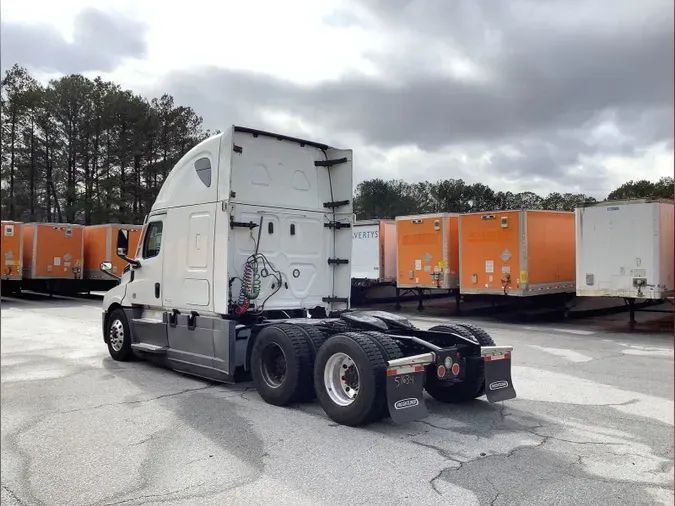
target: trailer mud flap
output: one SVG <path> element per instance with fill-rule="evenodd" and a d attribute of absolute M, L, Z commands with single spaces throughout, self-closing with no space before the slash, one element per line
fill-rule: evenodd
<path fill-rule="evenodd" d="M 485 393 L 489 402 L 499 402 L 517 397 L 512 381 L 511 372 L 511 354 L 507 352 L 502 354 L 496 353 L 483 357 L 485 374 Z"/>
<path fill-rule="evenodd" d="M 411 365 L 407 366 L 391 367 L 387 369 L 386 383 L 388 408 L 392 421 L 398 424 L 402 424 L 428 417 L 428 413 L 423 396 L 423 392 L 425 368 L 420 365 Z"/>

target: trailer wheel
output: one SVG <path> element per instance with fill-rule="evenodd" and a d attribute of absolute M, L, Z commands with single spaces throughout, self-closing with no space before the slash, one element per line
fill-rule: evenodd
<path fill-rule="evenodd" d="M 264 401 L 272 405 L 281 406 L 313 398 L 312 379 L 312 353 L 304 332 L 295 325 L 291 324 L 280 324 L 265 327 L 259 332 L 254 343 L 251 356 L 251 372 L 253 383 L 257 391 Z"/>
<path fill-rule="evenodd" d="M 467 377 L 460 383 L 451 383 L 442 381 L 438 379 L 433 369 L 427 371 L 425 389 L 429 395 L 440 402 L 451 403 L 456 403 L 469 401 L 478 397 L 484 394 L 484 364 L 480 360 L 474 368 L 468 370 L 467 372 L 472 377 Z M 478 327 L 471 325 L 473 330 L 471 330 L 463 324 L 450 324 L 431 327 L 429 330 L 440 332 L 455 333 L 471 339 L 481 345 L 492 346 L 494 343 L 488 334 Z"/>
<path fill-rule="evenodd" d="M 110 356 L 117 361 L 128 361 L 133 358 L 133 353 L 131 347 L 131 333 L 128 321 L 124 309 L 118 308 L 112 312 L 108 318 L 106 326 L 106 340 Z"/>
<path fill-rule="evenodd" d="M 314 366 L 314 385 L 319 403 L 330 418 L 339 424 L 351 426 L 363 425 L 381 418 L 386 408 L 386 360 L 379 347 L 370 336 L 357 332 L 348 332 L 331 336 L 319 350 Z"/>

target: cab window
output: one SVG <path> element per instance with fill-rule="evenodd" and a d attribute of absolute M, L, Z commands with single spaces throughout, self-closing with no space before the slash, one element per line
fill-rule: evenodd
<path fill-rule="evenodd" d="M 143 258 L 145 259 L 154 257 L 158 255 L 160 251 L 161 245 L 163 222 L 159 221 L 149 223 L 146 232 L 143 245 Z"/>

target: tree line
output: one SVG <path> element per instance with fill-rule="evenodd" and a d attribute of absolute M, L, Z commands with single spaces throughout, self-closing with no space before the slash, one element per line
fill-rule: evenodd
<path fill-rule="evenodd" d="M 526 208 L 531 209 L 570 211 L 584 203 L 596 202 L 596 198 L 576 193 L 551 193 L 544 197 L 528 191 L 518 193 L 495 191 L 482 183 L 466 184 L 462 179 L 447 179 L 434 182 L 409 183 L 402 180 L 393 180 L 373 179 L 360 183 L 356 188 L 354 206 L 358 219 L 393 218 L 397 216 L 443 212 L 462 213 Z M 608 194 L 604 200 L 618 200 L 642 198 L 659 198 L 674 199 L 674 177 L 664 177 L 656 182 L 646 180 L 628 181 Z"/>
<path fill-rule="evenodd" d="M 150 209 L 162 183 L 173 166 L 188 150 L 211 133 L 203 129 L 202 120 L 191 108 L 177 105 L 169 94 L 149 100 L 102 79 L 89 79 L 81 75 L 68 75 L 41 85 L 22 67 L 16 65 L 7 71 L 2 81 L 2 150 L 1 177 L 2 217 L 9 220 L 62 222 L 92 224 L 115 222 L 124 223 L 140 223 Z"/>
<path fill-rule="evenodd" d="M 2 141 L 0 179 L 1 215 L 4 220 L 78 223 L 85 224 L 118 223 L 141 223 L 149 210 L 166 176 L 178 160 L 197 143 L 214 133 L 204 128 L 202 119 L 192 108 L 176 105 L 171 95 L 148 99 L 100 78 L 90 79 L 78 74 L 68 75 L 42 85 L 23 67 L 15 65 L 3 76 L 1 97 Z M 464 212 L 518 208 L 570 210 L 580 203 L 591 199 L 582 194 L 566 194 L 552 193 L 545 197 L 529 192 L 516 193 L 496 191 L 481 183 L 470 185 L 459 179 L 414 183 L 397 180 L 372 179 L 359 184 L 355 190 L 354 207 L 358 219 L 392 218 L 400 215 L 436 212 Z M 673 178 L 664 178 L 655 183 L 644 180 L 628 182 L 607 195 L 609 199 L 648 197 L 673 198 Z"/>

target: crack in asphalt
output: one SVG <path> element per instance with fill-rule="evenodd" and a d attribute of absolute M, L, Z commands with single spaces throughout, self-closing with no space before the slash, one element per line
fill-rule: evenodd
<path fill-rule="evenodd" d="M 450 461 L 454 462 L 459 465 L 458 470 L 463 464 L 463 462 L 449 455 L 448 451 L 444 449 L 434 445 L 424 443 L 411 439 L 410 441 L 414 444 L 430 449 L 434 450 L 443 458 Z M 441 469 L 438 474 L 429 480 L 429 483 L 433 490 L 439 495 L 443 495 L 441 491 L 436 487 L 436 481 L 441 478 L 442 475 L 446 470 L 452 467 L 446 467 Z"/>
<path fill-rule="evenodd" d="M 425 420 L 417 420 L 417 422 L 437 429 L 451 431 L 456 430 L 456 428 L 439 426 Z M 466 435 L 475 437 L 477 442 L 479 442 L 482 436 L 481 436 L 477 434 L 464 434 Z"/>
<path fill-rule="evenodd" d="M 531 445 L 520 445 L 507 452 L 488 455 L 483 455 L 467 460 L 461 460 L 451 454 L 449 450 L 433 444 L 425 443 L 410 439 L 412 443 L 435 451 L 445 460 L 452 461 L 454 465 L 444 467 L 434 476 L 429 480 L 429 484 L 436 494 L 443 495 L 437 484 L 438 480 L 443 478 L 446 473 L 459 471 L 466 465 L 482 459 L 497 458 L 502 457 L 506 459 L 510 458 L 521 450 L 535 450 L 554 440 L 573 445 L 588 445 L 629 447 L 629 444 L 618 442 L 594 441 L 581 441 L 550 435 L 541 434 L 536 430 L 548 427 L 541 423 L 536 426 L 527 428 L 498 428 L 505 430 L 527 433 L 542 439 L 538 443 Z M 570 453 L 577 458 L 562 473 L 571 477 L 576 477 L 571 471 L 576 465 L 582 465 L 586 457 Z M 494 429 L 508 417 L 507 406 L 501 406 L 493 423 Z M 489 505 L 494 506 L 504 493 L 487 477 L 485 478 L 494 490 L 494 494 Z M 614 484 L 625 480 L 611 480 L 596 476 L 588 477 L 592 480 L 601 483 Z M 603 404 L 600 406 L 623 406 L 633 404 L 639 401 L 638 399 L 631 399 L 623 402 Z M 417 421 L 442 431 L 452 431 L 457 429 L 439 426 L 427 421 Z M 658 470 L 645 471 L 650 474 L 657 474 Z M 669 466 L 671 462 L 665 462 L 661 467 Z M 650 485 L 660 488 L 656 483 Z"/>
<path fill-rule="evenodd" d="M 28 506 L 28 504 L 18 497 L 16 493 L 7 486 L 3 484 L 1 486 L 9 495 L 9 496 L 21 506 Z"/>
<path fill-rule="evenodd" d="M 128 446 L 136 446 L 151 442 L 156 438 L 159 437 L 159 432 L 155 432 L 149 436 L 144 438 L 142 440 L 135 442 L 131 443 L 130 442 Z"/>
<path fill-rule="evenodd" d="M 115 506 L 133 503 L 142 504 L 151 500 L 155 501 L 159 499 L 157 502 L 164 502 L 162 499 L 172 496 L 178 495 L 189 490 L 199 488 L 206 484 L 208 482 L 202 482 L 196 485 L 190 485 L 177 490 L 172 491 L 160 494 L 148 494 L 136 497 L 113 502 L 107 502 L 102 504 L 105 506 Z"/>
<path fill-rule="evenodd" d="M 411 440 L 414 444 L 435 450 L 440 455 L 444 458 L 460 465 L 456 467 L 452 466 L 447 466 L 441 469 L 429 482 L 433 490 L 439 495 L 444 495 L 437 487 L 436 482 L 443 477 L 444 474 L 450 472 L 458 472 L 466 465 L 482 459 L 486 459 L 503 457 L 508 459 L 518 451 L 523 450 L 533 450 L 542 446 L 549 440 L 549 437 L 539 436 L 542 437 L 542 441 L 534 445 L 522 445 L 515 448 L 504 454 L 481 455 L 477 457 L 465 461 L 459 460 L 449 455 L 448 451 L 435 445 L 421 443 L 417 441 Z M 490 480 L 486 478 L 487 480 L 494 489 L 496 493 L 492 500 L 491 504 L 492 506 L 502 494 L 494 484 Z"/>
<path fill-rule="evenodd" d="M 540 434 L 534 430 L 530 429 L 522 429 L 522 431 L 527 432 L 538 437 L 545 438 L 559 441 L 571 444 L 582 445 L 596 445 L 619 446 L 630 446 L 626 443 L 610 442 L 586 441 L 577 441 L 571 440 L 549 435 L 547 436 Z"/>
<path fill-rule="evenodd" d="M 486 481 L 489 483 L 495 492 L 494 496 L 490 502 L 490 506 L 494 506 L 494 505 L 501 495 L 501 493 L 496 485 L 491 481 L 489 477 L 485 476 Z"/>
<path fill-rule="evenodd" d="M 59 414 L 69 414 L 84 411 L 94 410 L 106 407 L 125 405 L 130 405 L 148 402 L 161 399 L 181 395 L 187 393 L 209 389 L 218 387 L 216 385 L 209 385 L 205 386 L 181 390 L 181 391 L 164 394 L 149 398 L 137 400 L 123 401 L 115 403 L 106 403 L 93 406 L 61 411 L 57 412 Z"/>

